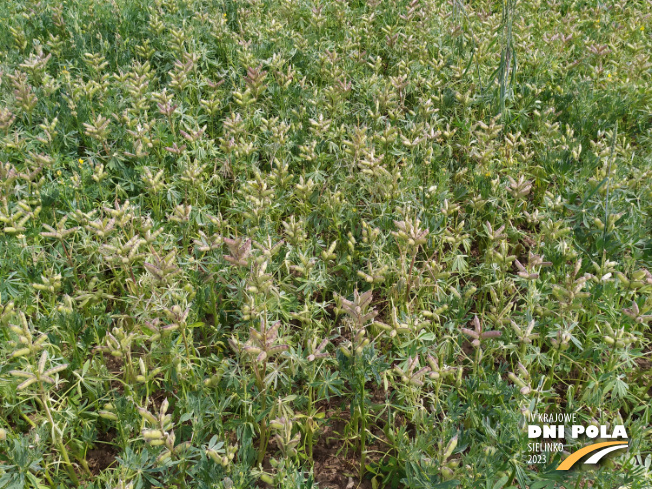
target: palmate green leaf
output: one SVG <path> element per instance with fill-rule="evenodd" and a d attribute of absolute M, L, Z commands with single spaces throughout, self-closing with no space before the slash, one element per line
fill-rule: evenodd
<path fill-rule="evenodd" d="M 310 384 L 316 388 L 319 396 L 329 401 L 331 396 L 342 396 L 343 394 L 342 388 L 344 387 L 344 382 L 339 377 L 339 373 L 336 371 L 332 371 L 324 374 L 323 379 L 317 380 Z"/>
<path fill-rule="evenodd" d="M 612 394 L 616 399 L 620 399 L 625 397 L 629 391 L 629 387 L 627 383 L 622 380 L 623 376 L 621 375 L 612 381 L 608 382 L 605 386 L 603 390 L 604 394 L 612 393 Z"/>
<path fill-rule="evenodd" d="M 9 483 L 15 476 L 15 474 L 5 473 L 0 476 L 0 488 L 5 488 Z"/>
<path fill-rule="evenodd" d="M 19 287 L 24 284 L 23 280 L 18 276 L 18 272 L 12 271 L 7 274 L 7 276 L 0 279 L 0 296 L 16 298 L 20 296 L 20 291 Z"/>
<path fill-rule="evenodd" d="M 21 473 L 9 474 L 9 473 L 3 475 L 0 479 L 0 489 L 24 489 L 26 481 L 25 480 L 25 475 Z"/>
<path fill-rule="evenodd" d="M 48 487 L 41 482 L 43 482 L 30 472 L 26 473 L 26 478 L 33 484 L 35 488 L 39 489 L 43 488 L 47 488 Z"/>
<path fill-rule="evenodd" d="M 33 474 L 43 470 L 39 464 L 41 457 L 28 448 L 26 439 L 22 437 L 19 439 L 14 439 L 11 447 L 5 451 L 0 453 L 0 461 L 5 461 L 5 464 L 0 465 L 0 471 L 6 472 L 0 475 L 0 489 L 25 487 L 27 477 L 35 486 L 41 483 Z"/>
<path fill-rule="evenodd" d="M 468 263 L 466 259 L 468 255 L 456 255 L 452 261 L 451 268 L 452 271 L 456 271 L 460 273 L 464 273 L 464 272 L 468 271 L 469 267 Z"/>

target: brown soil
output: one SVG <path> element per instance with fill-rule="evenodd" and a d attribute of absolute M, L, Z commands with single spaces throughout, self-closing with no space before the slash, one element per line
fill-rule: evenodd
<path fill-rule="evenodd" d="M 317 403 L 317 407 L 326 414 L 327 423 L 321 426 L 315 436 L 315 444 L 313 448 L 314 468 L 314 478 L 321 489 L 369 489 L 373 487 L 370 479 L 365 478 L 360 482 L 359 473 L 359 454 L 355 447 L 350 446 L 348 452 L 343 447 L 345 442 L 341 440 L 350 417 L 348 409 L 342 402 L 343 398 L 331 398 L 330 402 L 325 400 Z M 379 461 L 379 457 L 376 452 L 380 451 L 383 447 L 380 443 L 374 442 L 370 439 L 367 447 L 368 453 L 366 461 L 368 465 Z M 262 464 L 265 471 L 273 473 L 274 471 L 269 461 L 271 455 L 268 452 Z M 376 436 L 384 439 L 384 435 L 381 430 L 375 427 L 368 427 Z M 272 488 L 268 484 L 258 481 L 261 488 Z M 274 452 L 276 448 L 274 442 L 270 441 L 270 452 Z"/>
<path fill-rule="evenodd" d="M 149 406 L 146 408 L 150 409 L 150 412 L 157 413 L 160 411 L 160 408 L 164 400 L 167 399 L 170 404 L 171 408 L 168 408 L 168 413 L 173 411 L 175 402 L 174 396 L 162 389 L 153 392 L 150 396 L 150 401 L 151 409 Z"/>
<path fill-rule="evenodd" d="M 86 460 L 93 475 L 96 476 L 109 467 L 115 462 L 115 458 L 117 454 L 117 450 L 113 447 L 106 445 L 94 449 L 88 450 L 86 456 Z"/>
<path fill-rule="evenodd" d="M 652 362 L 650 359 L 646 358 L 637 358 L 635 361 L 636 365 L 637 363 L 638 368 L 644 371 L 650 370 L 652 367 Z"/>
<path fill-rule="evenodd" d="M 122 371 L 123 362 L 121 358 L 115 357 L 108 353 L 104 352 L 103 357 L 105 364 L 109 372 L 115 375 L 121 375 Z"/>
<path fill-rule="evenodd" d="M 124 387 L 122 383 L 115 378 L 122 376 L 123 362 L 122 358 L 115 357 L 106 352 L 102 352 L 102 356 L 105 365 L 110 374 L 114 377 L 110 382 L 112 390 L 116 391 L 122 394 L 124 391 Z"/>
<path fill-rule="evenodd" d="M 344 403 L 342 398 L 333 398 L 329 401 L 323 401 L 317 404 L 326 414 L 325 418 L 330 420 L 318 430 L 318 436 L 313 450 L 315 479 L 320 488 L 341 489 L 372 489 L 372 484 L 369 478 L 359 479 L 359 452 L 356 446 L 357 440 L 352 440 L 353 445 L 345 448 L 345 428 L 350 419 L 349 407 Z M 368 427 L 376 438 L 369 436 L 367 442 L 367 451 L 366 464 L 379 463 L 382 453 L 387 450 L 386 438 L 381 428 L 385 421 L 384 416 Z M 371 393 L 371 402 L 376 405 L 384 403 L 386 394 L 381 388 L 369 383 L 368 388 Z"/>
<path fill-rule="evenodd" d="M 372 487 L 371 482 L 365 479 L 361 482 L 358 477 L 359 460 L 355 451 L 350 449 L 347 454 L 344 449 L 337 455 L 343 444 L 336 433 L 342 434 L 346 424 L 346 420 L 337 417 L 335 412 L 328 412 L 326 417 L 330 417 L 331 421 L 321 429 L 318 440 L 313 449 L 315 481 L 319 483 L 319 487 L 325 489 L 367 489 Z"/>
<path fill-rule="evenodd" d="M 91 471 L 94 476 L 99 474 L 106 469 L 113 465 L 118 452 L 117 448 L 110 443 L 115 437 L 116 433 L 113 429 L 107 433 L 103 433 L 98 437 L 98 441 L 93 449 L 88 450 L 86 454 L 86 460 Z"/>

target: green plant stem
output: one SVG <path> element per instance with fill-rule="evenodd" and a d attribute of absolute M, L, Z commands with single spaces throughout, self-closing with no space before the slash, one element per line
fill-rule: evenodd
<path fill-rule="evenodd" d="M 366 419 L 364 393 L 365 395 L 364 384 L 364 375 L 360 387 L 359 411 L 361 424 L 360 422 L 360 472 L 359 476 L 361 480 L 366 470 L 365 464 L 366 460 Z"/>
<path fill-rule="evenodd" d="M 435 387 L 435 415 L 437 411 L 436 411 L 439 406 L 440 402 L 439 401 L 439 396 L 440 388 L 442 383 L 441 379 L 439 379 L 436 384 Z"/>
<path fill-rule="evenodd" d="M 546 380 L 544 384 L 544 389 L 551 385 L 554 379 L 554 367 L 556 363 L 556 359 L 559 358 L 559 350 L 554 350 L 552 358 L 552 362 L 549 368 L 546 376 Z"/>
<path fill-rule="evenodd" d="M 131 351 L 129 346 L 126 351 L 125 374 L 125 385 L 130 385 L 135 377 L 133 370 Z"/>
<path fill-rule="evenodd" d="M 55 487 L 55 485 L 51 478 L 49 474 L 49 471 L 46 467 L 46 470 L 44 470 L 44 476 L 47 480 L 50 485 L 50 487 Z"/>
<path fill-rule="evenodd" d="M 262 419 L 259 425 L 260 435 L 260 439 L 257 462 L 259 465 L 263 462 L 267 447 L 268 441 L 267 423 L 265 419 Z M 254 365 L 254 370 L 256 378 L 256 382 L 259 390 L 259 393 L 262 397 L 262 412 L 265 412 L 267 407 L 267 393 L 265 387 L 266 364 L 263 369 L 262 375 L 255 363 Z"/>
<path fill-rule="evenodd" d="M 308 457 L 311 465 L 314 469 L 313 447 L 313 433 L 312 428 L 311 426 L 307 426 L 306 435 L 306 441 L 308 452 Z"/>
<path fill-rule="evenodd" d="M 68 264 L 70 265 L 73 275 L 73 277 L 80 291 L 82 287 L 76 272 L 72 258 L 69 251 L 68 250 L 63 239 L 61 239 L 60 242 L 67 258 Z"/>
<path fill-rule="evenodd" d="M 604 261 L 606 257 L 605 251 L 607 235 L 609 227 L 609 195 L 610 185 L 609 187 L 611 170 L 614 159 L 614 154 L 617 137 L 618 127 L 618 123 L 616 120 L 615 126 L 613 130 L 613 134 L 608 166 L 606 178 L 607 178 L 606 186 L 605 205 L 605 217 L 603 233 L 603 267 L 604 265 Z"/>
<path fill-rule="evenodd" d="M 474 371 L 474 376 L 477 376 L 479 370 L 482 352 L 481 354 L 481 348 L 477 347 L 475 352 Z"/>
<path fill-rule="evenodd" d="M 74 485 L 78 487 L 79 485 L 79 481 L 75 473 L 74 468 L 71 462 L 66 448 L 63 442 L 61 434 L 53 419 L 49 406 L 43 385 L 40 381 L 39 385 L 40 393 L 40 400 L 45 410 L 46 416 L 52 427 L 52 430 L 55 442 L 58 446 L 67 468 L 69 474 Z"/>
<path fill-rule="evenodd" d="M 312 467 L 314 467 L 313 448 L 313 432 L 312 425 L 307 425 L 306 442 L 308 446 L 308 457 L 310 461 Z M 311 418 L 314 412 L 313 407 L 313 392 L 312 381 L 315 377 L 315 370 L 314 365 L 311 371 L 311 380 L 309 384 L 309 411 Z M 309 421 L 310 424 L 312 421 Z"/>
<path fill-rule="evenodd" d="M 419 247 L 418 244 L 415 248 L 411 261 L 410 267 L 409 270 L 407 277 L 407 282 L 406 293 L 405 297 L 406 303 L 408 301 L 412 283 L 412 274 L 415 263 L 416 258 L 418 251 Z"/>
<path fill-rule="evenodd" d="M 32 428 L 36 428 L 36 424 L 28 417 L 23 413 L 21 413 L 21 415 L 28 423 Z"/>
<path fill-rule="evenodd" d="M 213 305 L 213 321 L 214 327 L 216 327 L 217 329 L 218 319 L 218 310 L 217 295 L 213 287 L 211 287 L 211 293 Z"/>
<path fill-rule="evenodd" d="M 190 349 L 190 344 L 187 337 L 186 328 L 185 323 L 181 329 L 181 331 L 183 340 L 186 353 L 186 359 L 190 367 L 193 363 L 192 360 L 193 356 L 197 357 L 197 353 L 193 346 L 192 353 Z M 192 372 L 193 377 L 194 375 L 194 369 L 190 369 Z"/>

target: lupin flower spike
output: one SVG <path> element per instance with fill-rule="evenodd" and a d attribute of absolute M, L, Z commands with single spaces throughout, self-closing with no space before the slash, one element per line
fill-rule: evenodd
<path fill-rule="evenodd" d="M 320 344 L 316 348 L 315 345 L 318 339 L 314 338 L 311 344 L 312 352 L 307 358 L 308 361 L 311 362 L 319 358 L 325 358 L 329 356 L 329 354 L 321 351 L 327 346 L 328 342 L 328 338 L 324 338 Z"/>
<path fill-rule="evenodd" d="M 492 338 L 496 338 L 501 336 L 503 332 L 497 331 L 489 331 L 483 332 L 481 323 L 478 317 L 474 316 L 472 323 L 474 326 L 474 331 L 467 328 L 461 328 L 461 331 L 466 335 L 473 339 L 472 344 L 474 347 L 479 348 L 482 340 Z"/>
<path fill-rule="evenodd" d="M 402 369 L 398 366 L 394 366 L 394 372 L 400 376 L 403 383 L 418 386 L 424 385 L 424 382 L 420 379 L 431 370 L 430 367 L 424 367 L 414 372 L 415 368 L 419 366 L 419 357 L 417 356 L 408 358 L 406 369 Z"/>

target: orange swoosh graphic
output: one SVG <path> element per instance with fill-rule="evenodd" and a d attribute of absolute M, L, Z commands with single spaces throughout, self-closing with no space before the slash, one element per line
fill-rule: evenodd
<path fill-rule="evenodd" d="M 572 454 L 561 463 L 556 470 L 568 470 L 580 459 L 586 455 L 590 453 L 605 447 L 617 445 L 623 445 L 623 447 L 627 447 L 627 442 L 621 441 L 615 441 L 613 442 L 605 442 L 593 444 L 585 447 L 579 450 Z"/>

